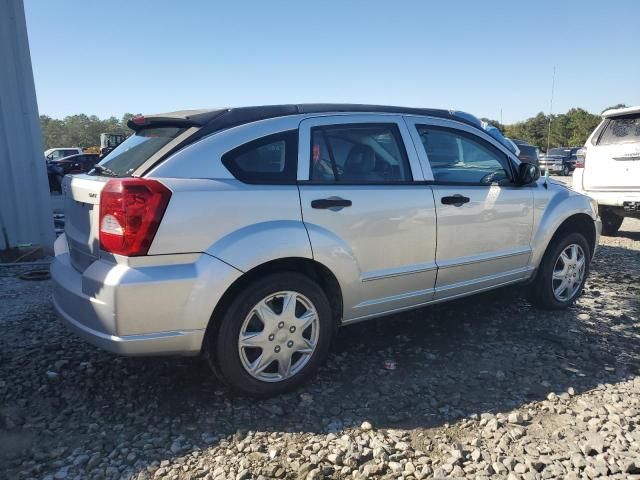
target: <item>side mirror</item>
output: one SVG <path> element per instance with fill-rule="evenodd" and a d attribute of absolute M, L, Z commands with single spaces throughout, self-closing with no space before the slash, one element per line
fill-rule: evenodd
<path fill-rule="evenodd" d="M 526 185 L 532 183 L 536 181 L 540 178 L 540 170 L 537 165 L 524 162 L 520 164 L 518 171 L 518 183 L 521 185 Z"/>

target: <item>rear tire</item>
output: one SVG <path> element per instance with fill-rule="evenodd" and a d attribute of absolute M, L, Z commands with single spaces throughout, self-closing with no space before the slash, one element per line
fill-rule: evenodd
<path fill-rule="evenodd" d="M 580 233 L 574 232 L 557 237 L 550 243 L 540 264 L 535 278 L 531 286 L 529 297 L 532 303 L 538 307 L 550 309 L 561 309 L 572 305 L 581 293 L 589 272 L 591 253 L 587 240 Z M 573 251 L 576 255 L 576 259 L 572 259 Z M 562 285 L 566 285 L 566 289 L 562 290 Z M 583 267 L 579 266 L 581 258 Z"/>
<path fill-rule="evenodd" d="M 301 274 L 292 272 L 272 274 L 251 282 L 238 293 L 223 313 L 217 334 L 209 340 L 208 361 L 219 378 L 235 390 L 256 397 L 267 397 L 280 394 L 296 388 L 310 377 L 324 361 L 327 356 L 333 330 L 333 316 L 328 300 L 324 292 L 313 280 Z"/>
<path fill-rule="evenodd" d="M 624 217 L 618 215 L 611 210 L 604 208 L 599 211 L 602 223 L 602 234 L 608 236 L 613 236 L 617 233 L 623 222 Z"/>

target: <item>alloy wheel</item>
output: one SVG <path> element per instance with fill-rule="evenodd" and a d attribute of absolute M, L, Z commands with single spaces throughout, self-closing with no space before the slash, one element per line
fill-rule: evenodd
<path fill-rule="evenodd" d="M 559 301 L 565 302 L 573 298 L 579 290 L 585 273 L 586 259 L 584 252 L 581 246 L 577 244 L 570 244 L 564 248 L 558 257 L 555 263 L 551 280 L 554 297 Z"/>

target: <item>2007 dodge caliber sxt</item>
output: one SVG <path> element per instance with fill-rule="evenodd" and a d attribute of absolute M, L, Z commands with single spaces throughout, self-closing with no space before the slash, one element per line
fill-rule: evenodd
<path fill-rule="evenodd" d="M 445 110 L 359 105 L 314 104 L 253 107 L 180 112 L 134 117 L 127 123 L 134 133 L 89 173 L 64 179 L 66 229 L 56 242 L 52 274 L 55 282 L 54 303 L 59 315 L 75 332 L 94 345 L 124 355 L 203 354 L 219 377 L 239 391 L 258 396 L 274 395 L 295 387 L 311 375 L 324 360 L 336 327 L 524 281 L 534 303 L 547 309 L 570 306 L 581 292 L 601 232 L 596 205 L 590 198 L 541 177 L 536 166 L 520 162 L 506 141 L 469 114 Z"/>

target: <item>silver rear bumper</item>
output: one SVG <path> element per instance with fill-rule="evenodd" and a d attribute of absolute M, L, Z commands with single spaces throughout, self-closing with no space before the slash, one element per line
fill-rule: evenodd
<path fill-rule="evenodd" d="M 163 265 L 148 265 L 133 267 L 129 265 L 98 260 L 81 273 L 71 265 L 69 253 L 66 249 L 66 239 L 63 234 L 55 243 L 56 255 L 51 265 L 51 272 L 54 283 L 53 304 L 59 316 L 70 329 L 91 344 L 115 353 L 127 355 L 197 355 L 201 350 L 206 328 L 216 303 L 229 286 L 241 273 L 215 258 L 205 254 L 178 256 L 162 256 Z M 147 256 L 141 263 L 149 263 Z"/>

